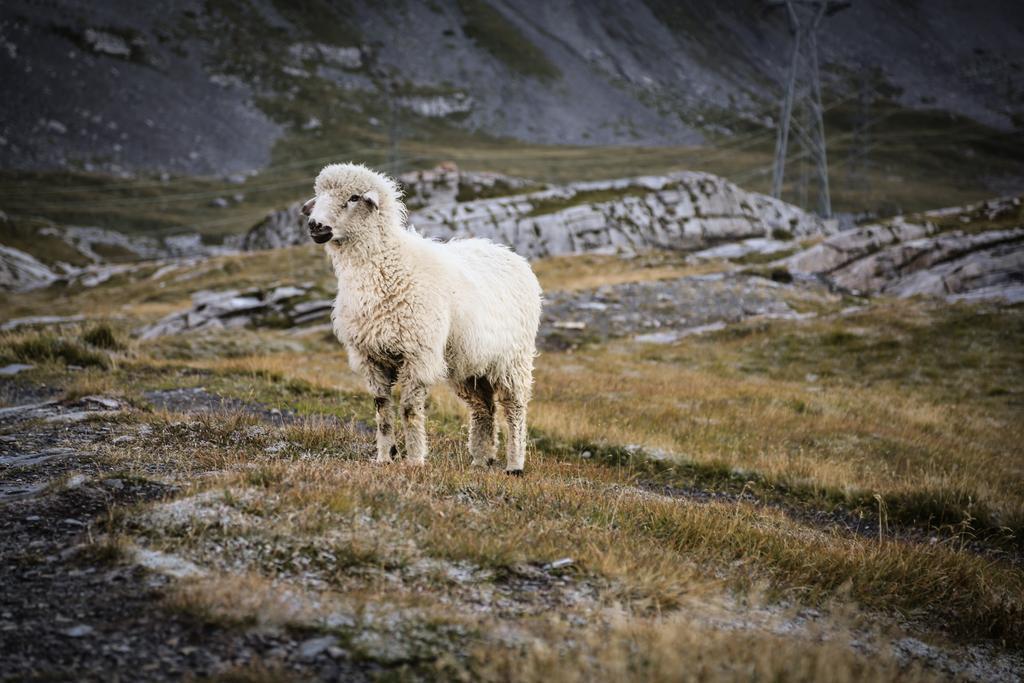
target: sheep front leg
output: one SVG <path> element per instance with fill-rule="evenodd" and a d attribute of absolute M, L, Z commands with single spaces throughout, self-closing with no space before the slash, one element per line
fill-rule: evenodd
<path fill-rule="evenodd" d="M 425 416 L 425 405 L 428 391 L 425 385 L 417 383 L 410 383 L 402 387 L 401 403 L 403 419 L 405 424 L 405 440 L 408 463 L 415 465 L 422 465 L 426 463 L 427 447 Z"/>
<path fill-rule="evenodd" d="M 394 411 L 392 400 L 392 390 L 395 382 L 394 373 L 378 366 L 371 366 L 368 373 L 368 382 L 369 388 L 374 397 L 376 424 L 376 432 L 377 454 L 373 462 L 380 463 L 390 463 L 397 454 L 393 421 Z"/>

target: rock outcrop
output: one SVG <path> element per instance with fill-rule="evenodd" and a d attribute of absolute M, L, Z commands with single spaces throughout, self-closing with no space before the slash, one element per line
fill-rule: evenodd
<path fill-rule="evenodd" d="M 242 250 L 249 251 L 275 249 L 303 243 L 307 239 L 300 210 L 303 202 L 299 201 L 294 203 L 283 209 L 270 213 L 259 223 L 251 228 L 242 238 L 239 245 Z"/>
<path fill-rule="evenodd" d="M 45 286 L 57 280 L 59 276 L 48 267 L 27 253 L 11 247 L 0 245 L 0 290 L 25 291 Z"/>
<path fill-rule="evenodd" d="M 576 183 L 525 193 L 458 201 L 464 184 L 460 179 L 457 190 L 440 170 L 411 186 L 410 197 L 427 197 L 427 206 L 410 212 L 410 225 L 423 234 L 441 239 L 461 237 L 486 237 L 507 245 L 529 258 L 597 251 L 631 252 L 655 248 L 688 249 L 750 238 L 788 238 L 826 233 L 835 229 L 833 224 L 779 200 L 745 191 L 725 179 L 710 174 L 691 172 Z M 307 242 L 297 205 L 272 215 L 250 231 L 243 243 L 246 249 L 275 247 Z M 515 179 L 494 179 L 494 183 L 526 182 Z"/>
<path fill-rule="evenodd" d="M 430 207 L 501 195 L 513 195 L 543 186 L 531 180 L 492 173 L 460 170 L 454 163 L 444 163 L 433 169 L 406 173 L 398 177 L 405 193 L 405 202 L 411 212 Z M 246 251 L 272 249 L 306 243 L 308 239 L 300 211 L 303 201 L 298 201 L 281 210 L 270 213 L 263 220 L 248 231 L 236 245 Z"/>
<path fill-rule="evenodd" d="M 165 335 L 202 330 L 248 327 L 290 327 L 328 321 L 333 299 L 314 298 L 311 287 L 304 285 L 283 285 L 267 290 L 254 288 L 249 290 L 201 291 L 192 295 L 192 306 L 188 310 L 171 314 L 152 324 L 135 331 L 141 339 L 151 339 Z"/>
<path fill-rule="evenodd" d="M 920 295 L 945 297 L 951 300 L 974 299 L 997 299 L 1013 303 L 1024 301 L 1024 220 L 1020 220 L 1021 199 L 1017 197 L 970 206 L 924 213 L 921 222 L 908 222 L 901 218 L 832 236 L 821 243 L 780 262 L 793 274 L 821 276 L 835 287 L 857 294 L 885 294 L 900 297 Z"/>
<path fill-rule="evenodd" d="M 178 260 L 236 252 L 238 248 L 230 245 L 206 245 L 198 233 L 185 233 L 157 238 L 144 235 L 131 235 L 98 227 L 64 226 L 50 223 L 36 229 L 36 234 L 44 238 L 61 240 L 78 253 L 74 264 L 54 258 L 45 246 L 37 249 L 38 257 L 15 248 L 0 244 L 0 290 L 25 291 L 47 286 L 58 281 L 75 286 L 92 287 L 107 281 L 110 277 L 137 269 L 145 261 Z"/>
<path fill-rule="evenodd" d="M 440 206 L 452 203 L 520 194 L 545 187 L 532 180 L 495 173 L 461 170 L 455 163 L 447 162 L 429 170 L 417 171 L 402 174 L 398 179 L 404 188 L 406 205 L 412 211 L 432 206 Z"/>

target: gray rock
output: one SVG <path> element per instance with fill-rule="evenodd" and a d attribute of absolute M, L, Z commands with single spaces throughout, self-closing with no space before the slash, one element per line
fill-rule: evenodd
<path fill-rule="evenodd" d="M 23 371 L 29 370 L 36 366 L 30 364 L 12 363 L 0 368 L 0 376 L 13 376 L 18 374 Z"/>
<path fill-rule="evenodd" d="M 16 329 L 25 326 L 42 326 L 81 322 L 85 319 L 83 315 L 73 315 L 71 316 L 32 316 L 28 317 L 11 319 L 0 324 L 0 331 L 7 331 Z"/>
<path fill-rule="evenodd" d="M 297 655 L 300 659 L 308 660 L 313 659 L 326 652 L 331 648 L 337 646 L 339 640 L 334 636 L 325 636 L 323 637 L 309 639 L 301 643 L 298 650 Z"/>
<path fill-rule="evenodd" d="M 281 286 L 274 289 L 268 296 L 268 302 L 273 303 L 301 296 L 305 294 L 307 290 L 306 289 L 293 286 Z"/>
<path fill-rule="evenodd" d="M 14 248 L 0 245 L 0 290 L 25 291 L 46 286 L 57 280 L 59 276 L 48 267 L 29 254 Z"/>
<path fill-rule="evenodd" d="M 295 304 L 292 308 L 293 313 L 300 315 L 306 314 L 312 312 L 316 312 L 330 309 L 333 305 L 335 301 L 328 299 L 323 299 L 321 300 L 314 300 Z"/>
<path fill-rule="evenodd" d="M 145 339 L 197 330 L 223 329 L 267 325 L 279 326 L 283 324 L 302 325 L 328 318 L 334 301 L 326 299 L 301 300 L 311 292 L 308 285 L 280 285 L 270 290 L 252 289 L 247 290 L 199 291 L 192 294 L 192 308 L 171 314 L 156 322 L 136 330 L 136 334 Z"/>

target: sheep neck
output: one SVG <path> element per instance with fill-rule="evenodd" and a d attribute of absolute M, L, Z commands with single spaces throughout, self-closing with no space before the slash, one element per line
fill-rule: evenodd
<path fill-rule="evenodd" d="M 405 266 L 399 239 L 388 230 L 370 240 L 361 240 L 332 247 L 329 251 L 335 273 L 339 283 L 338 292 L 349 291 L 358 292 L 362 297 L 372 293 L 376 299 L 384 300 L 407 287 L 411 278 L 410 271 Z"/>

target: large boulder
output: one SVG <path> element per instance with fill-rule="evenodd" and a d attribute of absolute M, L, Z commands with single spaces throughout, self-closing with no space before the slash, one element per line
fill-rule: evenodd
<path fill-rule="evenodd" d="M 273 249 L 300 244 L 308 241 L 308 236 L 304 228 L 301 212 L 302 201 L 298 201 L 281 210 L 273 212 L 267 216 L 259 223 L 251 228 L 243 237 L 240 245 L 241 249 L 248 251 L 269 249 Z"/>

